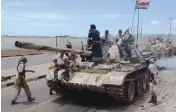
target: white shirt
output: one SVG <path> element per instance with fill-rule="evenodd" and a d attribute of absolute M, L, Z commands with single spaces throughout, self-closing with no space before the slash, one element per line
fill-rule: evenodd
<path fill-rule="evenodd" d="M 119 39 L 117 43 L 118 46 L 119 44 L 119 47 L 122 43 L 122 41 L 127 39 L 129 37 L 126 35 L 121 35 L 121 38 L 119 35 L 118 39 Z"/>
<path fill-rule="evenodd" d="M 23 72 L 25 65 L 24 67 L 24 63 L 21 62 L 18 67 L 18 72 Z"/>
<path fill-rule="evenodd" d="M 118 43 L 117 41 L 117 45 L 119 45 L 119 47 L 122 43 L 122 38 L 119 38 Z"/>
<path fill-rule="evenodd" d="M 110 35 L 108 35 L 107 40 L 107 42 L 113 42 L 114 40 L 112 36 Z M 104 35 L 102 38 L 102 39 L 106 39 Z"/>
<path fill-rule="evenodd" d="M 68 60 L 68 57 L 64 54 L 65 55 L 61 58 L 59 55 L 58 58 L 57 63 L 60 64 L 65 64 L 65 60 Z"/>
<path fill-rule="evenodd" d="M 158 70 L 154 64 L 150 64 L 149 67 L 148 67 L 151 73 L 154 74 L 155 77 L 158 73 Z"/>
<path fill-rule="evenodd" d="M 22 73 L 24 69 L 25 65 L 23 62 L 20 62 L 19 66 L 18 67 L 17 73 L 16 74 L 16 78 L 20 78 L 18 76 L 19 71 L 20 72 Z"/>

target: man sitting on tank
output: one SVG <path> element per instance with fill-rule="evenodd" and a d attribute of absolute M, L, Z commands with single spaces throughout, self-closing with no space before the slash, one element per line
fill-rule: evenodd
<path fill-rule="evenodd" d="M 65 54 L 68 58 L 70 63 L 75 62 L 76 58 L 76 53 L 75 55 L 74 50 L 72 53 L 72 51 L 68 53 L 65 53 Z M 69 41 L 66 45 L 66 46 L 68 49 L 72 49 L 72 45 Z"/>
<path fill-rule="evenodd" d="M 89 37 L 89 39 L 87 39 L 86 51 L 92 51 L 92 41 Z M 88 56 L 85 56 L 86 60 L 87 61 L 91 61 L 92 57 L 92 55 Z"/>
<path fill-rule="evenodd" d="M 66 55 L 62 52 L 61 51 L 60 55 L 56 55 L 51 66 L 50 65 L 49 69 L 54 69 L 54 79 L 56 79 L 57 81 L 58 75 L 59 74 L 57 74 L 59 70 L 63 69 L 67 69 L 68 61 L 68 59 Z"/>
<path fill-rule="evenodd" d="M 64 80 L 65 81 L 66 79 L 66 82 L 69 78 L 68 71 L 69 73 L 67 65 L 68 61 L 68 59 L 66 55 L 62 52 L 61 51 L 60 55 L 57 55 L 55 56 L 53 61 L 49 68 L 50 70 L 53 69 L 54 69 L 54 79 L 55 81 L 59 81 L 59 82 Z M 64 74 L 63 79 L 58 79 L 58 71 L 62 69 L 65 69 L 65 73 L 64 71 L 63 76 Z M 50 90 L 49 94 L 52 95 L 53 94 L 52 91 L 53 91 L 51 87 Z"/>

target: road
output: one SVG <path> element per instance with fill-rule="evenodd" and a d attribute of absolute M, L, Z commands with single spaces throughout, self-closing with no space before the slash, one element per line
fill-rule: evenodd
<path fill-rule="evenodd" d="M 82 92 L 63 96 L 55 95 L 50 96 L 48 93 L 49 93 L 49 88 L 47 87 L 45 79 L 41 79 L 41 80 L 30 82 L 28 83 L 31 89 L 32 95 L 37 99 L 33 102 L 27 102 L 27 99 L 25 95 L 24 91 L 21 91 L 20 95 L 17 100 L 19 103 L 15 105 L 11 105 L 10 102 L 11 102 L 12 94 L 13 87 L 11 87 L 3 88 L 1 92 L 2 112 L 19 112 L 23 111 L 30 112 L 118 112 L 116 111 L 121 112 L 121 111 L 126 112 L 134 112 L 135 108 L 141 104 L 140 102 L 144 102 L 144 98 L 138 100 L 135 104 L 128 106 L 124 105 L 120 105 L 112 99 L 106 95 L 98 93 L 92 92 Z"/>
<path fill-rule="evenodd" d="M 29 66 L 42 64 L 46 63 L 51 62 L 55 55 L 54 53 L 47 53 L 45 54 L 37 55 L 33 55 L 25 56 L 28 58 L 28 62 L 27 65 Z M 1 66 L 1 70 L 13 68 L 16 68 L 18 62 L 20 58 L 21 57 L 17 56 L 15 57 L 11 57 L 1 58 L 1 64 L 2 62 Z"/>
<path fill-rule="evenodd" d="M 31 107 L 46 101 L 51 100 L 54 98 L 60 97 L 58 96 L 54 96 L 56 95 L 50 96 L 48 95 L 49 91 L 48 87 L 47 87 L 45 79 L 41 79 L 41 80 L 30 82 L 28 83 L 30 87 L 32 94 L 32 96 L 36 97 L 36 101 L 29 103 L 31 102 L 27 102 L 27 99 L 23 90 L 21 92 L 19 97 L 18 98 L 18 102 L 22 102 L 16 105 L 13 105 L 13 106 L 10 104 L 11 102 L 13 92 L 13 88 L 12 86 L 10 87 L 5 88 L 1 89 L 1 100 L 2 112 L 19 112 L 23 110 Z"/>

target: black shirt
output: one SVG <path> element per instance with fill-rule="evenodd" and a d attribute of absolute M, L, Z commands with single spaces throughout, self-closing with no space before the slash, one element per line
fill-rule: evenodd
<path fill-rule="evenodd" d="M 100 39 L 100 34 L 98 30 L 94 29 L 95 30 L 90 31 L 88 35 L 89 38 L 92 38 L 92 41 L 99 41 Z"/>

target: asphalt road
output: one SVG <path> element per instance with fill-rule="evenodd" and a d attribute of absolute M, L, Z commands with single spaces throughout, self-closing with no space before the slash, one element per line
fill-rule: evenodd
<path fill-rule="evenodd" d="M 19 112 L 26 109 L 41 103 L 47 101 L 60 97 L 55 95 L 51 96 L 47 93 L 49 93 L 49 88 L 47 87 L 45 79 L 41 79 L 41 80 L 29 82 L 28 84 L 31 90 L 32 94 L 32 96 L 36 98 L 37 99 L 33 102 L 29 102 L 28 103 L 27 98 L 24 91 L 22 90 L 20 94 L 20 96 L 19 96 L 17 101 L 20 103 L 16 105 L 11 105 L 12 96 L 13 92 L 13 88 L 12 86 L 10 87 L 5 88 L 1 89 L 1 100 L 2 112 Z"/>
<path fill-rule="evenodd" d="M 51 62 L 55 55 L 54 53 L 47 53 L 45 54 L 37 55 L 33 55 L 25 56 L 28 58 L 28 62 L 27 65 L 29 66 L 42 64 L 46 63 Z M 15 56 L 17 57 L 11 57 L 1 58 L 1 70 L 13 68 L 16 68 L 18 62 L 20 58 L 20 56 Z"/>
<path fill-rule="evenodd" d="M 19 112 L 23 111 L 30 112 L 118 112 L 135 112 L 135 110 L 137 106 L 139 107 L 141 103 L 145 101 L 144 98 L 140 99 L 135 103 L 129 106 L 125 105 L 121 105 L 106 95 L 98 93 L 92 92 L 81 92 L 63 96 L 55 95 L 50 96 L 48 93 L 49 93 L 49 88 L 47 87 L 45 79 L 41 79 L 41 80 L 30 82 L 28 83 L 30 87 L 32 94 L 36 99 L 34 102 L 28 102 L 24 92 L 23 89 L 20 94 L 17 101 L 19 102 L 19 103 L 15 105 L 11 105 L 10 103 L 12 98 L 13 87 L 9 87 L 2 89 L 1 95 L 1 99 L 2 105 L 1 103 L 2 108 L 2 112 Z"/>

